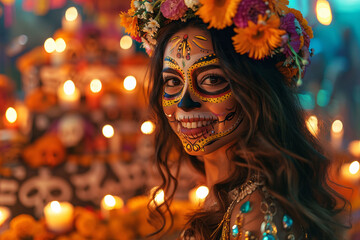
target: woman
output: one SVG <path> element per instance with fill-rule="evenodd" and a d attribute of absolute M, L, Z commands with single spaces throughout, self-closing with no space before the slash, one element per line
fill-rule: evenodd
<path fill-rule="evenodd" d="M 142 41 L 148 53 L 152 54 L 150 103 L 157 117 L 156 148 L 157 165 L 164 182 L 159 188 L 165 189 L 167 200 L 153 211 L 153 217 L 160 219 L 160 232 L 166 228 L 166 217 L 177 186 L 177 175 L 169 170 L 174 163 L 169 156 L 175 151 L 180 154 L 176 163 L 180 165 L 181 159 L 188 159 L 196 169 L 205 176 L 210 193 L 203 208 L 192 214 L 182 235 L 184 239 L 341 239 L 343 226 L 335 218 L 344 209 L 346 201 L 328 186 L 327 171 L 330 162 L 323 154 L 317 141 L 306 129 L 304 115 L 295 94 L 297 84 L 301 79 L 310 56 L 309 43 L 313 33 L 299 11 L 287 8 L 287 0 L 277 0 L 207 1 L 160 0 L 156 1 L 133 1 L 130 11 L 121 14 L 121 20 L 127 31 L 134 38 Z M 337 206 L 337 200 L 341 200 L 345 204 Z"/>

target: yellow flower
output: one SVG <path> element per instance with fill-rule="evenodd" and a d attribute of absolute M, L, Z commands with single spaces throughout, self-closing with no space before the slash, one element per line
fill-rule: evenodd
<path fill-rule="evenodd" d="M 248 22 L 249 26 L 246 28 L 235 28 L 234 30 L 237 34 L 232 38 L 235 49 L 237 53 L 244 54 L 248 53 L 249 58 L 260 59 L 270 55 L 271 51 L 280 46 L 281 44 L 281 36 L 285 34 L 287 31 L 279 29 L 280 23 L 280 19 L 276 15 L 272 15 L 266 22 L 266 16 L 259 16 L 257 25 L 251 21 Z"/>
<path fill-rule="evenodd" d="M 136 16 L 132 16 L 132 15 L 128 13 L 123 12 L 121 13 L 120 14 L 120 24 L 125 28 L 125 32 L 129 34 L 133 37 L 137 37 L 139 36 L 138 25 L 138 19 Z M 131 10 L 130 8 L 129 13 Z"/>
<path fill-rule="evenodd" d="M 289 8 L 287 7 L 289 3 L 289 0 L 270 0 L 269 3 L 269 8 L 273 11 L 280 15 L 284 15 L 289 12 Z"/>
<path fill-rule="evenodd" d="M 213 27 L 217 29 L 222 29 L 228 26 L 231 26 L 233 22 L 232 19 L 235 15 L 237 10 L 238 5 L 241 0 L 200 0 L 201 7 L 199 9 L 196 13 L 205 23 L 209 23 L 209 28 Z"/>

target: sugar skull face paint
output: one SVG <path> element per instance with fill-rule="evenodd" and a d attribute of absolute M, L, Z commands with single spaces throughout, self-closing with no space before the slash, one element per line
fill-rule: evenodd
<path fill-rule="evenodd" d="M 192 155 L 206 155 L 226 145 L 234 140 L 239 131 L 239 127 L 242 121 L 241 110 L 231 91 L 229 81 L 220 67 L 218 58 L 214 53 L 210 36 L 206 31 L 196 28 L 190 27 L 176 33 L 170 40 L 165 50 L 162 75 L 164 83 L 162 103 L 164 112 L 173 130 L 181 140 L 186 152 Z M 184 39 L 186 39 L 187 48 L 183 49 Z"/>

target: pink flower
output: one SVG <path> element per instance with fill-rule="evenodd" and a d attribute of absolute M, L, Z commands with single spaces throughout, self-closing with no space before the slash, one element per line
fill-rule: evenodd
<path fill-rule="evenodd" d="M 292 13 L 287 13 L 282 19 L 281 17 L 281 22 L 280 29 L 282 29 L 286 31 L 289 36 L 289 41 L 290 45 L 297 54 L 299 52 L 301 43 L 299 34 L 298 33 L 296 28 L 295 21 L 297 21 L 294 14 Z M 284 47 L 284 51 L 283 53 L 288 57 L 293 55 L 288 45 L 286 44 L 282 47 Z"/>
<path fill-rule="evenodd" d="M 186 5 L 185 4 L 184 0 L 167 0 L 161 4 L 160 9 L 160 10 L 165 18 L 173 20 L 177 20 L 183 16 L 187 10 L 188 9 Z"/>
<path fill-rule="evenodd" d="M 237 12 L 234 18 L 234 23 L 237 27 L 242 28 L 244 28 L 248 26 L 248 21 L 253 21 L 251 22 L 257 23 L 258 17 L 258 15 L 264 15 L 267 9 L 268 9 L 266 4 L 265 4 L 263 0 L 242 0 L 239 5 L 238 8 Z"/>

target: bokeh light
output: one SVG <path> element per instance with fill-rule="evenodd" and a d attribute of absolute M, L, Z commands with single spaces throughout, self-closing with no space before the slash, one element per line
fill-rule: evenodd
<path fill-rule="evenodd" d="M 317 135 L 319 130 L 318 125 L 318 118 L 314 115 L 313 115 L 309 117 L 306 122 L 306 125 L 308 129 L 311 133 L 312 134 L 315 136 Z"/>
<path fill-rule="evenodd" d="M 141 126 L 141 132 L 144 134 L 150 134 L 154 132 L 155 126 L 151 121 L 145 121 Z"/>
<path fill-rule="evenodd" d="M 136 78 L 133 76 L 128 76 L 124 79 L 124 83 L 123 84 L 125 89 L 129 91 L 131 91 L 135 89 L 137 83 L 136 82 Z"/>
<path fill-rule="evenodd" d="M 110 125 L 109 124 L 105 125 L 102 129 L 102 131 L 103 135 L 107 138 L 110 138 L 114 136 L 114 128 Z"/>
<path fill-rule="evenodd" d="M 339 120 L 335 120 L 332 125 L 332 131 L 335 133 L 340 133 L 343 129 L 343 123 Z"/>
<path fill-rule="evenodd" d="M 75 93 L 75 85 L 73 81 L 71 80 L 67 80 L 63 85 L 63 89 L 65 94 L 67 95 L 71 95 Z"/>
<path fill-rule="evenodd" d="M 53 38 L 49 38 L 45 40 L 44 44 L 44 48 L 47 53 L 51 53 L 55 51 L 56 49 L 56 44 L 54 39 Z"/>
<path fill-rule="evenodd" d="M 90 83 L 90 88 L 91 92 L 96 93 L 100 92 L 102 88 L 102 84 L 100 80 L 98 79 L 93 79 Z"/>
<path fill-rule="evenodd" d="M 78 16 L 78 12 L 76 8 L 75 7 L 71 7 L 67 9 L 65 13 L 65 19 L 68 21 L 72 21 L 76 20 L 76 19 Z"/>
<path fill-rule="evenodd" d="M 357 174 L 359 172 L 360 166 L 359 162 L 358 161 L 354 161 L 350 164 L 349 168 L 349 172 L 352 174 Z"/>
<path fill-rule="evenodd" d="M 64 51 L 65 51 L 66 47 L 66 44 L 64 39 L 63 38 L 59 38 L 55 40 L 55 44 L 56 46 L 55 50 L 60 53 Z"/>
<path fill-rule="evenodd" d="M 120 46 L 121 48 L 126 50 L 127 49 L 131 48 L 131 47 L 133 43 L 133 41 L 131 37 L 127 35 L 123 36 L 120 40 Z"/>
<path fill-rule="evenodd" d="M 196 197 L 199 199 L 203 200 L 208 196 L 209 192 L 209 191 L 208 187 L 204 186 L 201 186 L 197 188 L 196 193 Z"/>
<path fill-rule="evenodd" d="M 17 113 L 15 109 L 11 107 L 10 107 L 6 110 L 5 115 L 5 116 L 8 122 L 13 123 L 17 120 L 17 117 L 18 119 Z"/>
<path fill-rule="evenodd" d="M 59 202 L 57 201 L 52 201 L 50 204 L 50 208 L 51 208 L 53 212 L 60 213 L 61 211 L 61 206 Z"/>
<path fill-rule="evenodd" d="M 324 25 L 330 25 L 332 21 L 332 14 L 330 5 L 328 1 L 326 0 L 318 0 L 316 4 L 316 12 L 317 18 L 320 23 Z"/>

